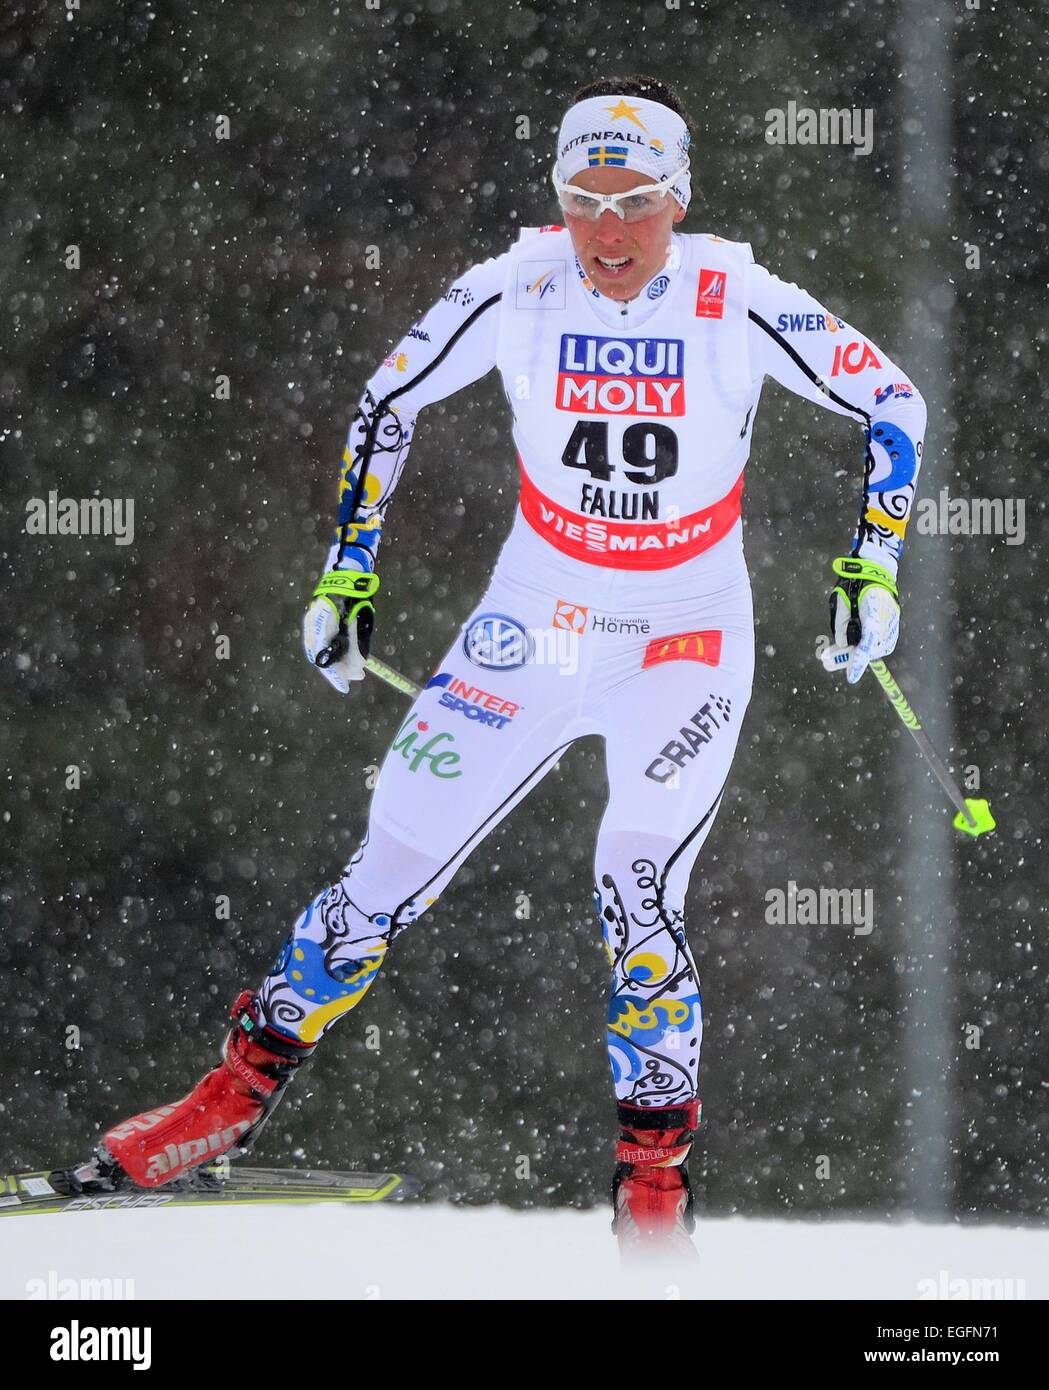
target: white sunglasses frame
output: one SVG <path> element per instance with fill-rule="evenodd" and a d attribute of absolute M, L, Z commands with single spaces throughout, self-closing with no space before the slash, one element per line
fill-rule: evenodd
<path fill-rule="evenodd" d="M 690 162 L 687 158 L 684 163 L 663 182 L 639 185 L 619 193 L 602 195 L 582 188 L 575 184 L 564 182 L 558 178 L 556 164 L 551 171 L 551 180 L 558 195 L 559 205 L 565 210 L 560 202 L 561 196 L 565 193 L 582 194 L 602 204 L 596 218 L 586 220 L 598 221 L 606 209 L 612 209 L 624 222 L 627 218 L 620 205 L 621 201 L 629 197 L 645 192 L 660 192 L 673 196 L 671 186 L 679 178 L 690 171 Z M 622 166 L 603 166 L 607 167 L 624 167 Z"/>

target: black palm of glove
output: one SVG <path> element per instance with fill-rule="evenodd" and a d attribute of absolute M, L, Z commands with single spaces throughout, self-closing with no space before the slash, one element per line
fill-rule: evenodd
<path fill-rule="evenodd" d="M 373 573 L 352 571 L 329 571 L 322 578 L 314 592 L 313 600 L 304 617 L 304 645 L 308 659 L 340 693 L 347 693 L 350 682 L 363 680 L 374 626 L 374 597 L 380 586 L 379 576 Z"/>

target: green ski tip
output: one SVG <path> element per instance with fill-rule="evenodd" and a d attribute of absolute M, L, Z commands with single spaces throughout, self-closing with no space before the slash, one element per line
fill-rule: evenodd
<path fill-rule="evenodd" d="M 989 808 L 988 802 L 983 799 L 966 798 L 965 803 L 974 824 L 970 824 L 964 815 L 960 812 L 954 817 L 953 826 L 958 830 L 975 837 L 995 829 L 996 822 Z"/>

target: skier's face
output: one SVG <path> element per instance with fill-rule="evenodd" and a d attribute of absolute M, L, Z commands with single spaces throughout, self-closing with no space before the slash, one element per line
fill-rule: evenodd
<path fill-rule="evenodd" d="M 596 222 L 562 213 L 571 235 L 574 249 L 584 271 L 601 294 L 618 301 L 630 301 L 665 266 L 673 226 L 684 218 L 686 210 L 669 194 L 661 211 L 639 222 L 627 222 L 610 209 L 604 210 Z M 653 183 L 652 176 L 624 168 L 596 167 L 583 170 L 570 181 L 591 193 L 612 194 Z M 624 263 L 609 265 L 608 261 Z"/>

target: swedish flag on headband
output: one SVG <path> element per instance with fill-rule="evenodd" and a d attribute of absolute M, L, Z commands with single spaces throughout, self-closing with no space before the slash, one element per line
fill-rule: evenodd
<path fill-rule="evenodd" d="M 587 156 L 589 166 L 625 166 L 628 152 L 626 147 L 601 145 L 588 147 Z"/>

